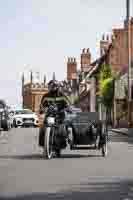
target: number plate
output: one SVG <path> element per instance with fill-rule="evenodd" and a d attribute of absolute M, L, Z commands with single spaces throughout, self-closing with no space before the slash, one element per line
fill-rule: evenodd
<path fill-rule="evenodd" d="M 32 120 L 27 120 L 24 122 L 28 123 L 32 123 Z"/>

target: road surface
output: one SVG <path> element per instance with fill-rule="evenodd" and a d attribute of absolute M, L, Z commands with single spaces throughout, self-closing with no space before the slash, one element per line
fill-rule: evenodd
<path fill-rule="evenodd" d="M 128 143 L 128 138 L 126 136 L 110 132 L 109 136 L 108 151 L 108 155 L 105 159 L 101 156 L 101 152 L 97 151 L 84 150 L 72 151 L 67 150 L 63 152 L 61 158 L 55 158 L 51 160 L 44 160 L 42 156 L 42 149 L 38 147 L 38 129 L 26 128 L 28 129 L 21 129 L 13 129 L 8 132 L 2 132 L 0 139 L 0 200 L 5 199 L 9 199 L 16 200 L 14 199 L 27 200 L 42 200 L 46 199 L 51 200 L 58 200 L 63 199 L 67 200 L 72 199 L 77 200 L 81 199 L 85 200 L 92 199 L 104 200 L 133 199 L 133 142 Z"/>

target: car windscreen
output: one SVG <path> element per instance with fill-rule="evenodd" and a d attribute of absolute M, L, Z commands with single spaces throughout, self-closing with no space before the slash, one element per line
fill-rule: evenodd
<path fill-rule="evenodd" d="M 15 111 L 16 116 L 17 115 L 26 114 L 33 114 L 33 112 L 29 110 L 19 110 Z"/>

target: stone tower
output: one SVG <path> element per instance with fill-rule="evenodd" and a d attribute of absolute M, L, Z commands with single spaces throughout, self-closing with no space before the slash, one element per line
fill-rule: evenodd
<path fill-rule="evenodd" d="M 23 108 L 27 108 L 30 109 L 38 115 L 39 115 L 39 107 L 42 96 L 47 93 L 48 89 L 47 90 L 46 80 L 46 76 L 44 76 L 44 79 L 42 83 L 36 82 L 34 82 L 33 76 L 33 72 L 30 72 L 30 82 L 26 83 L 25 82 L 24 73 L 22 76 L 22 92 L 23 104 Z"/>

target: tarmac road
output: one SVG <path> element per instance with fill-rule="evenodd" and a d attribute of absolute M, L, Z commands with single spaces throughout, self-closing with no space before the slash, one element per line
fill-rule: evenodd
<path fill-rule="evenodd" d="M 28 129 L 21 129 L 13 129 L 8 132 L 2 132 L 0 139 L 0 199 L 40 200 L 45 199 L 55 200 L 63 199 L 67 200 L 69 199 L 80 200 L 78 199 L 88 200 L 99 199 L 104 200 L 133 199 L 133 161 L 132 157 L 133 153 L 133 143 L 128 143 L 128 137 L 120 134 L 110 132 L 109 135 L 108 152 L 108 156 L 105 158 L 101 156 L 101 152 L 97 151 L 83 150 L 74 151 L 66 150 L 62 152 L 61 158 L 55 158 L 51 160 L 44 160 L 42 154 L 42 149 L 38 147 L 38 129 L 26 128 Z"/>

